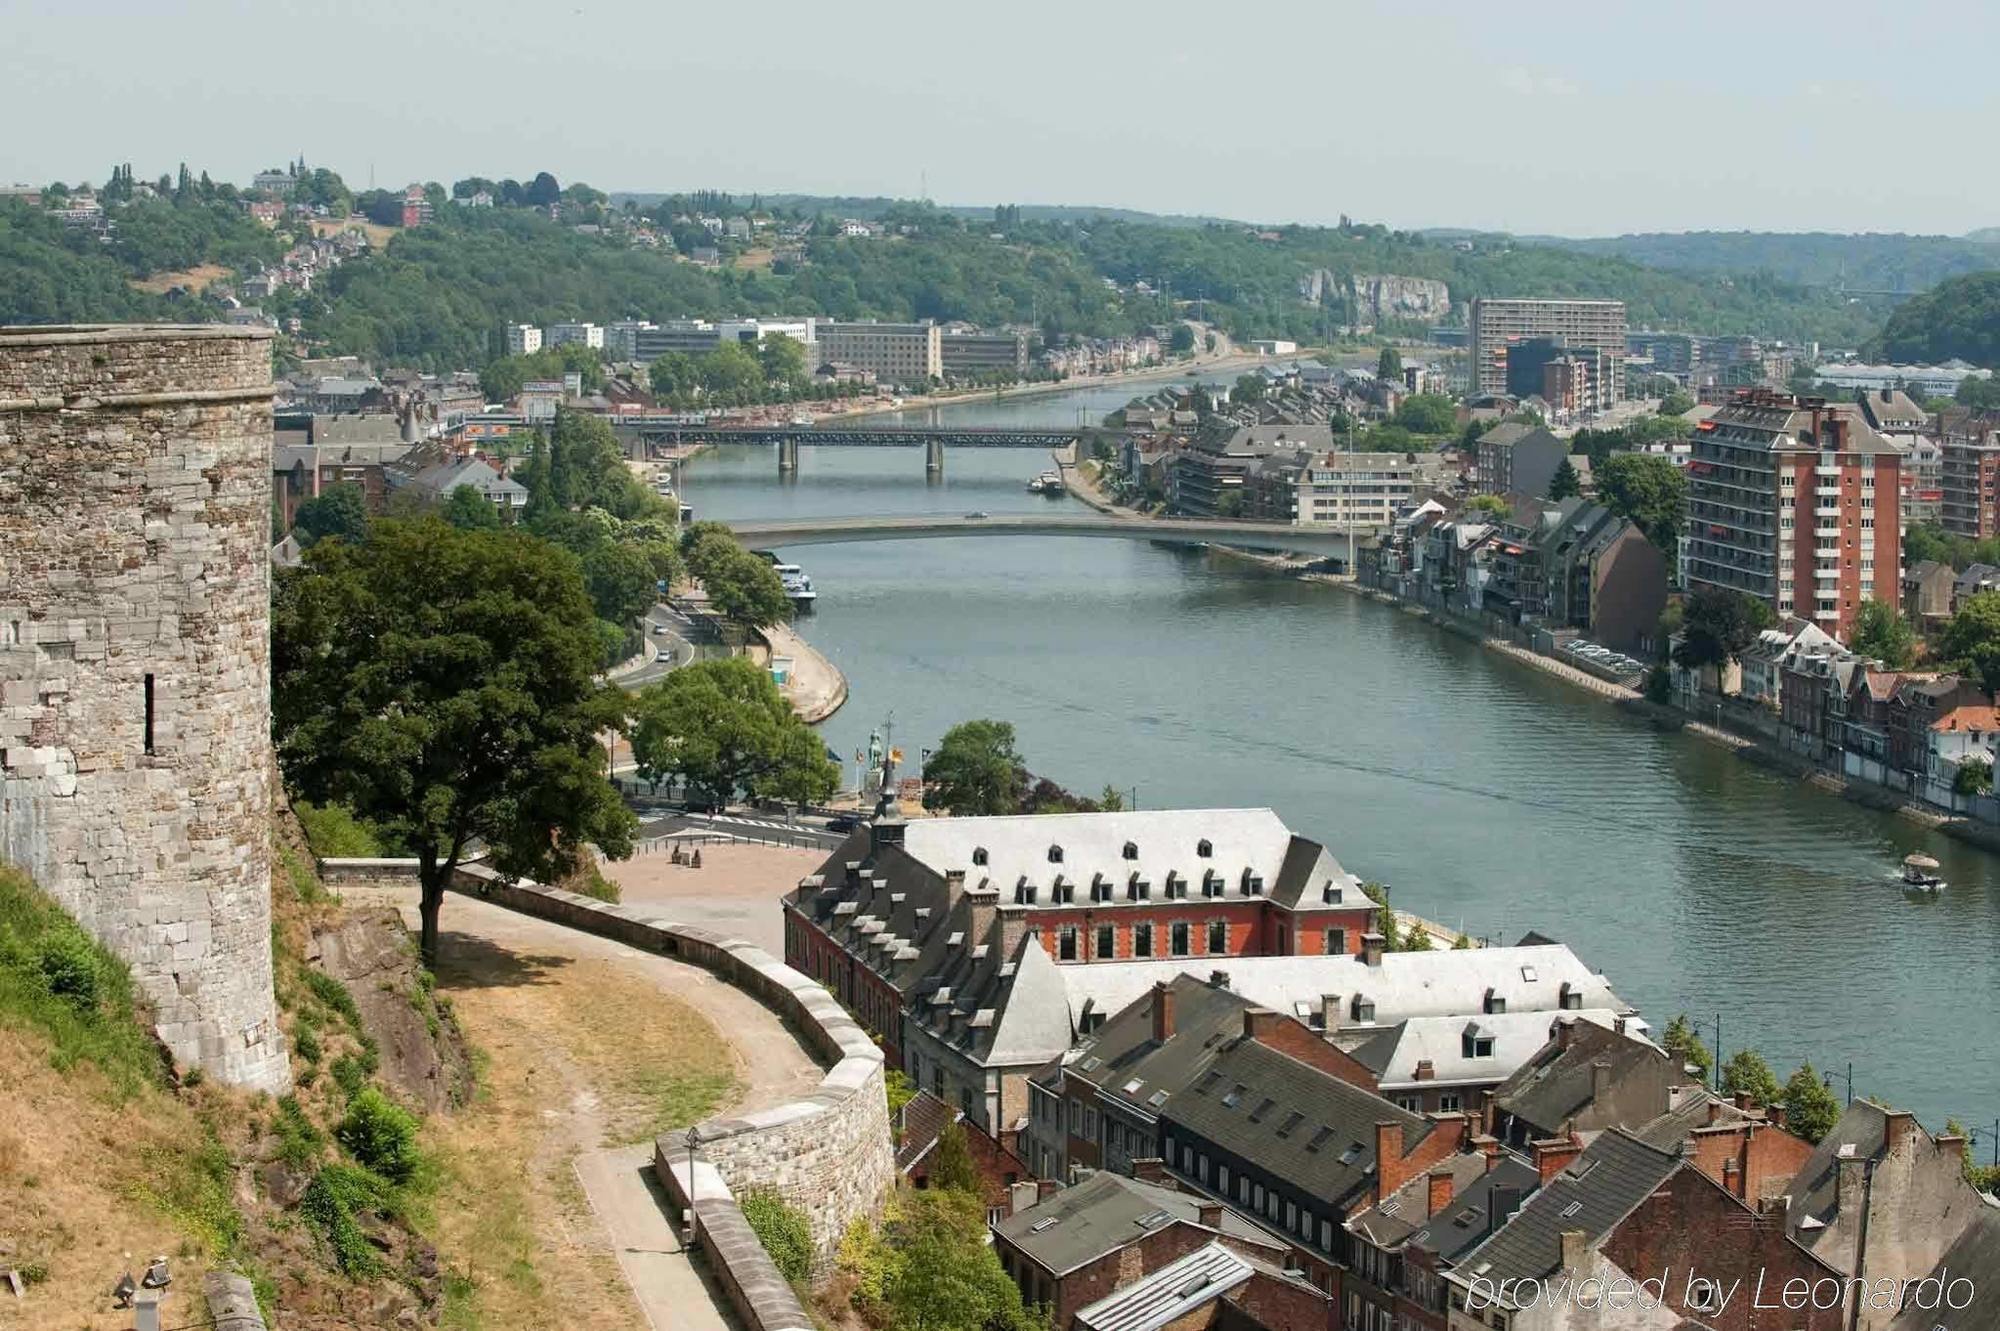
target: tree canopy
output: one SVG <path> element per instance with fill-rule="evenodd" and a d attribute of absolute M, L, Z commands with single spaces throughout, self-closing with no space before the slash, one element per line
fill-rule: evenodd
<path fill-rule="evenodd" d="M 1729 1094 L 1748 1094 L 1760 1104 L 1769 1106 L 1783 1100 L 1784 1090 L 1765 1060 L 1754 1050 L 1746 1048 L 1737 1051 L 1724 1064 L 1722 1070 L 1722 1089 Z"/>
<path fill-rule="evenodd" d="M 338 538 L 352 543 L 366 540 L 369 524 L 364 495 L 359 485 L 349 482 L 342 482 L 329 487 L 320 494 L 301 503 L 295 511 L 292 531 L 302 547 L 309 548 L 324 538 Z"/>
<path fill-rule="evenodd" d="M 1972 674 L 1989 693 L 2000 688 L 2000 592 L 1982 591 L 1967 598 L 1939 635 L 1936 644 L 1936 655 L 1947 668 Z"/>
<path fill-rule="evenodd" d="M 1821 1076 L 1808 1061 L 1795 1071 L 1784 1086 L 1782 1096 L 1786 1112 L 1786 1128 L 1794 1134 L 1816 1144 L 1835 1126 L 1842 1112 L 1840 1102 L 1825 1084 Z"/>
<path fill-rule="evenodd" d="M 1683 640 L 1675 655 L 1676 663 L 1689 670 L 1721 665 L 1736 658 L 1775 619 L 1767 603 L 1732 589 L 1702 587 L 1687 600 L 1682 623 Z"/>
<path fill-rule="evenodd" d="M 502 525 L 501 518 L 494 504 L 472 486 L 460 484 L 452 490 L 439 509 L 440 516 L 455 527 L 468 530 L 485 530 L 496 529 Z"/>
<path fill-rule="evenodd" d="M 1713 1070 L 1713 1054 L 1698 1036 L 1685 1013 L 1673 1018 L 1663 1035 L 1661 1046 L 1682 1065 L 1695 1068 L 1699 1079 L 1705 1083 Z"/>
<path fill-rule="evenodd" d="M 1898 304 L 1869 348 L 1869 354 L 1893 363 L 1939 363 L 1956 358 L 1984 367 L 2000 367 L 2000 270 L 1958 275 Z"/>
<path fill-rule="evenodd" d="M 1855 626 L 1850 635 L 1849 647 L 1859 655 L 1880 661 L 1891 670 L 1905 669 L 1912 663 L 1917 635 L 1893 604 L 1870 599 L 1864 600 L 1856 616 Z"/>
<path fill-rule="evenodd" d="M 1456 408 L 1451 398 L 1441 394 L 1421 393 L 1406 397 L 1398 407 L 1394 419 L 1396 424 L 1416 434 L 1442 435 L 1452 433 L 1457 427 Z"/>
<path fill-rule="evenodd" d="M 288 787 L 307 800 L 340 803 L 411 850 L 420 864 L 423 955 L 435 962 L 442 895 L 471 843 L 483 843 L 497 870 L 551 880 L 573 869 L 594 845 L 613 858 L 629 854 L 634 821 L 606 780 L 606 754 L 600 736 L 622 719 L 622 697 L 596 683 L 597 651 L 593 617 L 576 562 L 519 531 L 468 531 L 430 519 L 378 521 L 365 544 L 328 541 L 309 550 L 304 566 L 278 573 L 272 612 L 273 729 Z"/>
<path fill-rule="evenodd" d="M 739 656 L 681 666 L 639 694 L 631 706 L 630 740 L 642 777 L 651 780 L 679 778 L 704 797 L 722 805 L 747 795 L 799 803 L 823 801 L 837 788 L 839 770 L 815 732 L 798 718 L 767 671 Z"/>
<path fill-rule="evenodd" d="M 1579 495 L 1581 491 L 1581 479 L 1577 469 L 1568 457 L 1565 457 L 1555 471 L 1551 479 L 1548 498 L 1558 501 Z"/>
<path fill-rule="evenodd" d="M 1686 474 L 1667 457 L 1653 454 L 1615 453 L 1593 467 L 1597 499 L 1615 513 L 1630 519 L 1663 554 L 1671 573 L 1677 559 L 1678 537 L 1685 518 Z"/>
<path fill-rule="evenodd" d="M 924 807 L 947 810 L 959 817 L 1012 814 L 1019 811 L 1027 788 L 1027 771 L 1015 747 L 1015 731 L 1011 723 L 988 719 L 962 722 L 946 732 L 923 766 Z"/>
<path fill-rule="evenodd" d="M 702 583 L 712 609 L 730 623 L 745 627 L 760 628 L 789 620 L 793 607 L 780 578 L 767 561 L 745 549 L 725 530 L 704 532 L 686 549 L 687 570 Z"/>

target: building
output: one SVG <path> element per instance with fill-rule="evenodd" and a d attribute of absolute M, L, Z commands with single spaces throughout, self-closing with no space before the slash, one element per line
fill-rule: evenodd
<path fill-rule="evenodd" d="M 414 183 L 407 187 L 401 200 L 400 225 L 404 228 L 412 228 L 427 224 L 433 220 L 433 205 L 422 184 Z"/>
<path fill-rule="evenodd" d="M 511 356 L 519 356 L 531 354 L 540 350 L 543 344 L 543 334 L 540 328 L 526 324 L 511 324 L 505 328 L 505 341 L 507 354 Z"/>
<path fill-rule="evenodd" d="M 818 319 L 748 319 L 713 321 L 693 319 L 670 320 L 660 324 L 628 320 L 611 326 L 605 342 L 614 359 L 649 362 L 671 352 L 697 356 L 714 350 L 728 340 L 753 348 L 764 336 L 777 335 L 790 337 L 804 345 L 808 369 L 816 368 L 822 359 L 816 331 L 826 325 Z"/>
<path fill-rule="evenodd" d="M 1903 595 L 1901 606 L 1903 613 L 1926 636 L 1941 626 L 1954 613 L 1953 590 L 1957 575 L 1949 565 L 1935 560 L 1926 560 L 1905 568 L 1903 576 Z"/>
<path fill-rule="evenodd" d="M 1823 364 L 1814 369 L 1815 380 L 1843 389 L 1870 392 L 1886 389 L 1901 390 L 1919 398 L 1952 398 L 1966 379 L 1989 379 L 1994 371 L 1974 367 L 1962 361 L 1952 361 L 1942 365 Z"/>
<path fill-rule="evenodd" d="M 370 414 L 313 416 L 285 418 L 277 423 L 273 438 L 274 499 L 289 527 L 300 504 L 341 483 L 358 486 L 370 513 L 384 510 L 390 486 L 385 468 L 409 454 L 411 446 L 403 441 L 401 425 L 394 416 Z"/>
<path fill-rule="evenodd" d="M 1224 418 L 1214 418 L 1186 446 L 1173 454 L 1168 467 L 1166 494 L 1169 506 L 1176 513 L 1199 516 L 1243 516 L 1253 511 L 1249 476 L 1254 465 L 1277 456 L 1295 460 L 1300 453 L 1316 456 L 1331 452 L 1338 443 L 1330 426 L 1280 423 L 1238 426 Z M 1285 497 L 1264 503 L 1271 516 L 1290 511 L 1292 497 L 1280 486 L 1277 492 Z"/>
<path fill-rule="evenodd" d="M 1307 1283 L 1294 1272 L 1231 1250 L 1217 1240 L 1078 1310 L 1073 1323 L 1077 1331 L 1294 1331 L 1331 1324 L 1331 1297 Z"/>
<path fill-rule="evenodd" d="M 1798 615 L 1843 640 L 1850 634 L 1862 602 L 1873 599 L 1896 606 L 1901 600 L 1901 453 L 1871 428 L 1857 406 L 1759 389 L 1743 391 L 1697 426 L 1694 453 L 1688 468 L 1688 538 L 1685 574 L 1690 591 L 1724 587 L 1764 601 L 1780 617 Z"/>
<path fill-rule="evenodd" d="M 1555 474 L 1568 455 L 1568 444 L 1552 435 L 1544 426 L 1506 420 L 1480 435 L 1476 441 L 1475 488 L 1481 494 L 1547 496 Z"/>
<path fill-rule="evenodd" d="M 526 507 L 529 493 L 524 486 L 502 475 L 481 458 L 468 458 L 462 460 L 436 464 L 418 473 L 409 482 L 412 489 L 434 503 L 443 503 L 459 487 L 469 487 L 500 511 L 504 519 L 510 520 Z"/>
<path fill-rule="evenodd" d="M 656 330 L 658 326 L 649 321 L 639 320 L 623 320 L 610 323 L 604 330 L 603 344 L 609 360 L 620 363 L 642 360 L 638 347 L 638 337 L 642 333 Z"/>
<path fill-rule="evenodd" d="M 944 372 L 941 329 L 934 323 L 821 322 L 817 327 L 821 361 L 873 373 L 881 383 L 911 386 L 942 379 Z"/>
<path fill-rule="evenodd" d="M 1474 298 L 1469 315 L 1470 391 L 1473 395 L 1508 392 L 1509 347 L 1535 339 L 1562 339 L 1569 352 L 1598 354 L 1603 376 L 1595 398 L 1608 405 L 1624 397 L 1624 359 L 1627 347 L 1625 303 L 1605 300 Z"/>
<path fill-rule="evenodd" d="M 290 1085 L 288 1057 L 273 994 L 271 898 L 272 743 L 270 726 L 271 344 L 266 330 L 203 325 L 0 328 L 0 584 L 7 602 L 0 640 L 0 861 L 15 865 L 127 966 L 159 1043 L 176 1064 L 232 1084 L 281 1095 Z"/>
<path fill-rule="evenodd" d="M 1947 408 L 1940 416 L 1940 522 L 1949 533 L 1980 541 L 2000 534 L 2000 412 L 1974 412 L 1961 408 Z"/>
<path fill-rule="evenodd" d="M 1252 464 L 1245 473 L 1243 516 L 1301 525 L 1327 524 L 1386 528 L 1412 503 L 1426 473 L 1415 454 L 1329 452 L 1316 454 L 1303 449 L 1295 453 L 1275 453 Z"/>
<path fill-rule="evenodd" d="M 975 329 L 947 329 L 940 335 L 940 363 L 944 377 L 956 379 L 975 379 L 985 376 L 1025 376 L 1029 367 L 1029 339 L 1026 331 L 1006 332 L 982 332 Z"/>
<path fill-rule="evenodd" d="M 555 347 L 567 345 L 578 345 L 594 349 L 602 349 L 605 345 L 605 329 L 599 325 L 587 322 L 564 322 L 551 325 L 546 331 L 544 345 Z"/>
<path fill-rule="evenodd" d="M 975 1126 L 966 1123 L 963 1112 L 920 1090 L 894 1114 L 892 1124 L 897 1172 L 919 1190 L 928 1188 L 938 1145 L 947 1130 L 955 1126 L 963 1135 L 970 1161 L 977 1176 L 989 1223 L 997 1223 L 1015 1210 L 1018 1195 L 1025 1192 L 1027 1205 L 1035 1199 L 1033 1176 L 1026 1162 Z"/>

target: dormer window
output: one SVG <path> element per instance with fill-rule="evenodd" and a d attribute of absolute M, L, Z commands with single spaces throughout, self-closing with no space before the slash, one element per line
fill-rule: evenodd
<path fill-rule="evenodd" d="M 1053 844 L 1048 848 L 1047 857 L 1049 863 L 1062 863 L 1064 858 L 1062 847 L 1058 844 Z"/>
<path fill-rule="evenodd" d="M 1091 888 L 1091 901 L 1096 902 L 1107 902 L 1112 899 L 1113 891 L 1112 884 L 1100 873 L 1093 875 L 1093 880 Z"/>
<path fill-rule="evenodd" d="M 1126 841 L 1122 849 L 1122 858 L 1128 861 L 1135 861 L 1138 857 L 1138 848 L 1135 842 Z"/>
<path fill-rule="evenodd" d="M 987 866 L 989 862 L 987 850 L 983 847 L 975 847 L 972 852 L 972 865 L 977 866 Z"/>
<path fill-rule="evenodd" d="M 1018 904 L 1034 904 L 1037 896 L 1037 885 L 1030 881 L 1025 876 L 1018 881 L 1015 894 L 1015 899 Z"/>
<path fill-rule="evenodd" d="M 1357 994 L 1351 1004 L 1352 1019 L 1357 1022 L 1372 1022 L 1375 1018 L 1375 1003 Z"/>
<path fill-rule="evenodd" d="M 1143 879 L 1136 870 L 1128 877 L 1127 894 L 1127 900 L 1144 900 L 1150 897 L 1150 883 Z"/>
<path fill-rule="evenodd" d="M 1242 893 L 1247 896 L 1261 895 L 1264 887 L 1263 877 L 1246 867 L 1242 876 Z"/>
<path fill-rule="evenodd" d="M 1492 1034 L 1476 1026 L 1470 1026 L 1464 1031 L 1462 1043 L 1462 1053 L 1465 1058 L 1491 1058 L 1494 1054 L 1495 1040 Z"/>
<path fill-rule="evenodd" d="M 1207 839 L 1202 839 L 1197 842 L 1196 855 L 1201 858 L 1211 858 L 1213 854 L 1212 842 Z"/>
<path fill-rule="evenodd" d="M 1485 993 L 1484 1011 L 1489 1014 L 1504 1014 L 1507 1009 L 1507 1002 L 1504 996 L 1489 988 Z"/>
<path fill-rule="evenodd" d="M 1342 904 L 1345 889 L 1328 880 L 1323 889 L 1323 901 L 1327 904 Z"/>
<path fill-rule="evenodd" d="M 1216 871 L 1211 869 L 1205 872 L 1203 880 L 1203 892 L 1205 897 L 1221 897 L 1224 885 L 1222 875 Z"/>
<path fill-rule="evenodd" d="M 1184 899 L 1186 895 L 1186 879 L 1174 871 L 1170 870 L 1165 881 L 1165 896 L 1169 899 Z"/>
<path fill-rule="evenodd" d="M 1566 1010 L 1581 1010 L 1583 1005 L 1581 992 L 1569 982 L 1564 982 L 1561 987 L 1559 995 L 1559 1008 Z"/>
<path fill-rule="evenodd" d="M 1074 882 L 1059 874 L 1055 877 L 1052 887 L 1052 901 L 1057 904 L 1068 904 L 1074 901 Z"/>

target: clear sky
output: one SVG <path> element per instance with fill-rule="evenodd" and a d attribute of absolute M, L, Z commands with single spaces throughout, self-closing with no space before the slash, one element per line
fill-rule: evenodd
<path fill-rule="evenodd" d="M 1266 0 L 1262 3 L 831 0 L 36 0 L 0 0 L 0 181 L 102 180 L 119 160 L 148 177 L 186 163 L 233 181 L 301 154 L 359 186 L 551 173 L 611 190 L 718 189 L 931 197 L 941 203 L 1078 203 L 1278 221 L 1358 220 L 1580 235 L 1705 228 L 1956 233 L 2000 223 L 2000 177 L 1986 161 L 2000 124 L 1991 9 L 1975 0 L 1907 0 L 1890 8 L 1848 0 L 1687 0 L 1483 3 L 1478 0 Z"/>

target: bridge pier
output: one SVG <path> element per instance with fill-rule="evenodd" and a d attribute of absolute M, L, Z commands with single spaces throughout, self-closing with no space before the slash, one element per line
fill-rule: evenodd
<path fill-rule="evenodd" d="M 944 440 L 934 436 L 926 439 L 925 444 L 926 474 L 932 476 L 941 476 L 944 469 L 944 457 L 945 449 Z"/>
<path fill-rule="evenodd" d="M 796 437 L 789 436 L 778 439 L 778 471 L 781 476 L 796 474 L 799 468 L 799 444 Z"/>

